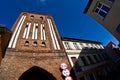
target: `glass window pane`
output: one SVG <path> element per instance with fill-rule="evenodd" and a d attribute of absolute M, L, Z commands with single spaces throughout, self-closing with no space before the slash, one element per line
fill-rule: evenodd
<path fill-rule="evenodd" d="M 46 43 L 44 42 L 42 42 L 42 47 L 45 47 L 46 45 Z"/>
<path fill-rule="evenodd" d="M 101 61 L 104 60 L 99 53 L 98 56 L 101 60 Z"/>
<path fill-rule="evenodd" d="M 96 80 L 96 79 L 94 75 L 95 74 L 89 74 L 90 78 L 90 80 Z"/>
<path fill-rule="evenodd" d="M 76 44 L 78 43 L 73 43 L 73 44 L 75 48 L 75 49 L 79 49 L 78 45 Z"/>
<path fill-rule="evenodd" d="M 100 11 L 99 14 L 101 17 L 105 18 L 105 17 L 107 13 L 106 13 L 102 11 Z"/>
<path fill-rule="evenodd" d="M 74 66 L 76 71 L 77 72 L 81 72 L 82 70 L 79 64 L 78 63 L 77 61 Z"/>
<path fill-rule="evenodd" d="M 98 63 L 99 61 L 96 55 L 93 55 L 94 58 Z"/>
<path fill-rule="evenodd" d="M 25 44 L 25 46 L 29 46 L 29 41 L 26 41 Z"/>
<path fill-rule="evenodd" d="M 100 8 L 102 5 L 100 2 L 98 6 Z"/>
<path fill-rule="evenodd" d="M 118 45 L 119 47 L 120 49 L 120 41 Z"/>
<path fill-rule="evenodd" d="M 103 10 L 107 12 L 111 9 L 110 8 L 104 5 L 102 6 L 102 10 Z"/>
<path fill-rule="evenodd" d="M 115 1 L 113 0 L 108 0 L 113 3 Z"/>
<path fill-rule="evenodd" d="M 85 66 L 89 64 L 88 63 L 84 56 L 82 56 L 81 59 Z"/>
<path fill-rule="evenodd" d="M 95 12 L 98 13 L 99 9 L 96 9 Z"/>
<path fill-rule="evenodd" d="M 89 74 L 90 78 L 90 80 L 96 80 L 94 74 Z"/>
<path fill-rule="evenodd" d="M 71 49 L 69 43 L 67 42 L 65 42 L 66 49 Z"/>
<path fill-rule="evenodd" d="M 96 13 L 102 17 L 102 18 L 106 18 L 105 17 L 109 11 L 110 9 L 110 7 L 105 5 L 101 3 L 100 2 L 95 10 L 95 14 Z"/>
<path fill-rule="evenodd" d="M 87 56 L 87 57 L 91 64 L 95 64 L 94 63 L 90 56 Z"/>
<path fill-rule="evenodd" d="M 120 33 L 120 24 L 119 24 L 116 30 L 118 30 L 116 31 Z"/>

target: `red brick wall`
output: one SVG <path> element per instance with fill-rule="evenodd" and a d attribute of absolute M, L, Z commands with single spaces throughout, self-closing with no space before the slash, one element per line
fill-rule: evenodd
<path fill-rule="evenodd" d="M 22 12 L 13 26 L 12 31 L 14 31 L 20 18 L 21 18 L 21 15 L 24 14 L 27 16 L 23 25 L 19 36 L 18 39 L 17 43 L 16 48 L 12 49 L 12 48 L 7 49 L 6 55 L 2 62 L 1 66 L 0 67 L 0 76 L 1 80 L 18 80 L 21 75 L 26 71 L 32 67 L 34 66 L 38 66 L 38 67 L 42 68 L 50 73 L 58 80 L 62 80 L 61 71 L 60 73 L 59 67 L 62 62 L 64 62 L 68 64 L 69 65 L 69 63 L 61 40 L 56 27 L 54 23 L 54 21 L 52 21 L 53 23 L 57 38 L 61 48 L 60 50 L 54 50 L 51 37 L 50 32 L 48 25 L 47 20 L 46 20 L 48 17 L 52 19 L 53 18 L 49 15 L 40 14 L 26 12 Z M 39 25 L 42 23 L 38 20 L 40 20 L 40 16 L 42 15 L 44 19 L 44 21 L 45 27 L 47 39 L 45 42 L 46 42 L 46 47 L 41 47 L 42 40 L 41 42 L 40 38 L 41 38 L 39 33 L 38 35 L 38 39 L 36 40 L 32 40 L 32 34 L 33 26 L 34 22 L 38 22 L 38 25 Z M 24 46 L 26 39 L 24 39 L 22 38 L 24 30 L 25 27 L 27 22 L 31 22 L 32 24 L 31 26 L 29 38 L 28 37 L 27 41 L 29 41 L 29 46 Z M 37 41 L 38 45 L 37 47 L 34 47 L 33 44 L 34 41 Z M 31 15 L 34 15 L 34 19 L 33 20 L 31 19 L 30 18 Z M 38 26 L 38 28 L 40 31 L 40 27 Z M 70 69 L 70 65 L 69 67 L 68 65 L 69 71 Z"/>

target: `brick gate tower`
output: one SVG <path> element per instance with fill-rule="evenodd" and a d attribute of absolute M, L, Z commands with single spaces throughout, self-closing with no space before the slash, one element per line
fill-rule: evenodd
<path fill-rule="evenodd" d="M 12 28 L 12 31 L 13 33 L 7 49 L 6 54 L 2 61 L 0 68 L 0 80 L 63 80 L 61 74 L 60 70 L 59 68 L 61 63 L 65 62 L 65 63 L 69 64 L 66 56 L 64 48 L 62 44 L 61 40 L 54 22 L 51 15 L 34 13 L 32 12 L 21 12 L 21 13 L 15 23 Z"/>

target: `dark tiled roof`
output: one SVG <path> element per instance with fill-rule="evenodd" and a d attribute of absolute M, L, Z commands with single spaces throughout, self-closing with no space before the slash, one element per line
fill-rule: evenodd
<path fill-rule="evenodd" d="M 61 37 L 61 40 L 64 41 L 73 41 L 80 42 L 78 41 L 87 42 L 96 43 L 103 44 L 101 42 L 89 40 L 79 39 L 66 37 Z"/>
<path fill-rule="evenodd" d="M 0 33 L 6 33 L 7 32 L 12 33 L 6 26 L 0 25 Z"/>

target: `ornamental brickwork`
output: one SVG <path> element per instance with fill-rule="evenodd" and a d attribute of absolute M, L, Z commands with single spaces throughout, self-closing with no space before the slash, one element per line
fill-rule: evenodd
<path fill-rule="evenodd" d="M 21 13 L 15 23 L 12 28 L 12 31 L 13 33 L 7 49 L 6 54 L 1 64 L 0 69 L 0 79 L 3 80 L 44 80 L 63 80 L 63 78 L 60 69 L 60 64 L 64 62 L 65 63 L 69 64 L 67 57 L 59 35 L 56 27 L 52 17 L 51 15 L 35 13 L 31 12 L 21 12 Z M 67 67 L 70 69 L 70 66 Z"/>

